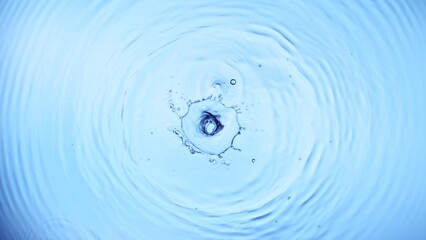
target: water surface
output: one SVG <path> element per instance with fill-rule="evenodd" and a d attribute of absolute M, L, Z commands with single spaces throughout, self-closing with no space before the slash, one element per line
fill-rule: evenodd
<path fill-rule="evenodd" d="M 56 1 L 0 1 L 0 239 L 424 239 L 426 235 L 426 173 L 426 1 L 284 1 L 229 1 L 222 3 L 211 1 L 184 2 L 180 1 Z"/>

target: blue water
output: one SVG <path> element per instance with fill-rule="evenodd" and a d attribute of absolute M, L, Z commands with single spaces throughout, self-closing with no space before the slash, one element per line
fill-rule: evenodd
<path fill-rule="evenodd" d="M 0 239 L 381 239 L 426 239 L 426 0 L 366 1 L 24 1 L 2 0 L 0 8 Z"/>

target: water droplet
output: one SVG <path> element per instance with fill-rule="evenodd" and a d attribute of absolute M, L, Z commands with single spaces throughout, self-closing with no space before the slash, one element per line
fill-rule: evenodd
<path fill-rule="evenodd" d="M 251 160 L 252 162 L 253 163 L 257 160 L 254 158 Z"/>
<path fill-rule="evenodd" d="M 231 85 L 235 85 L 236 84 L 236 80 L 235 79 L 231 79 L 230 82 Z"/>
<path fill-rule="evenodd" d="M 222 164 L 226 166 L 230 166 L 230 161 L 228 160 L 224 160 L 223 159 Z"/>
<path fill-rule="evenodd" d="M 217 160 L 214 158 L 209 158 L 209 164 L 210 162 L 211 166 L 216 167 L 217 165 Z"/>

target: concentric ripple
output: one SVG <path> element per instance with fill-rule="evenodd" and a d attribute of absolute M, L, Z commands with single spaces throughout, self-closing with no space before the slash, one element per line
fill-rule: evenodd
<path fill-rule="evenodd" d="M 425 80 L 426 4 L 421 1 L 310 1 L 155 2 L 130 0 L 110 2 L 59 1 L 47 2 L 0 1 L 0 239 L 421 239 L 425 237 L 426 161 L 426 107 Z"/>

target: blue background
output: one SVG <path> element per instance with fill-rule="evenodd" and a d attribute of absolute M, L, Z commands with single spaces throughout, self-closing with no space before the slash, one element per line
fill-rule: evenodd
<path fill-rule="evenodd" d="M 224 1 L 2 1 L 0 7 L 0 239 L 426 239 L 426 1 Z M 200 109 L 211 110 L 216 106 L 217 114 L 224 116 L 223 109 L 234 110 L 236 117 L 222 118 L 225 128 L 212 138 L 197 134 L 197 115 L 186 115 L 195 107 L 192 103 L 206 98 L 214 99 L 212 105 L 199 105 Z M 236 123 L 241 128 L 239 133 L 229 126 Z M 209 154 L 218 149 L 228 149 L 221 154 Z M 182 119 L 189 116 L 188 125 L 182 126 Z"/>

